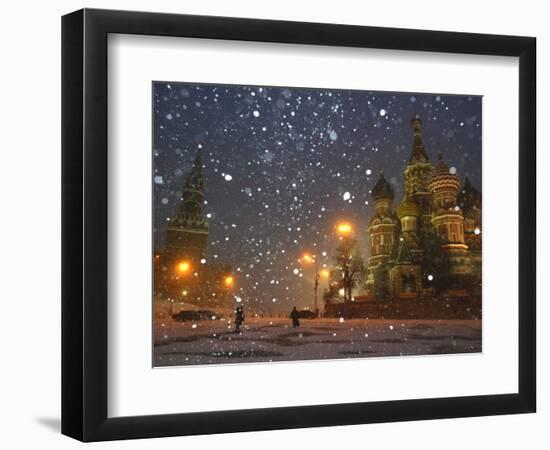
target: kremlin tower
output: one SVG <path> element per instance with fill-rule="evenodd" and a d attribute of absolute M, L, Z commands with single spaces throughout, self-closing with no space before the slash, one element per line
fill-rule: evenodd
<path fill-rule="evenodd" d="M 179 304 L 182 309 L 198 307 L 214 311 L 223 311 L 230 307 L 232 297 L 231 292 L 234 282 L 231 266 L 222 262 L 208 261 L 206 253 L 209 235 L 209 225 L 204 214 L 204 197 L 206 181 L 203 171 L 200 149 L 194 160 L 192 168 L 185 178 L 181 196 L 174 216 L 170 218 L 165 234 L 164 251 L 155 257 L 155 290 L 159 297 Z"/>
<path fill-rule="evenodd" d="M 167 265 L 176 264 L 178 260 L 187 260 L 196 266 L 204 256 L 208 240 L 208 225 L 204 213 L 204 197 L 205 179 L 202 172 L 202 160 L 200 149 L 195 158 L 192 169 L 186 178 L 182 189 L 181 202 L 174 217 L 170 219 L 165 238 L 164 260 Z"/>

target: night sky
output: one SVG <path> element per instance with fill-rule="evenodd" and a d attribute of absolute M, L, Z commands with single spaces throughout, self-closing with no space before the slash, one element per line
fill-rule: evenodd
<path fill-rule="evenodd" d="M 204 171 L 207 182 L 205 198 L 210 230 L 207 260 L 232 264 L 236 278 L 235 294 L 252 309 L 267 312 L 288 312 L 295 303 L 299 307 L 313 307 L 313 268 L 301 265 L 298 260 L 304 252 L 317 253 L 321 267 L 325 264 L 330 267 L 337 239 L 334 230 L 337 221 L 346 220 L 353 224 L 363 258 L 368 258 L 366 225 L 373 212 L 373 203 L 369 193 L 382 170 L 395 189 L 395 207 L 403 197 L 403 171 L 410 155 L 412 144 L 411 118 L 416 112 L 423 122 L 423 139 L 430 159 L 435 165 L 439 150 L 450 167 L 455 167 L 461 179 L 466 175 L 481 190 L 481 97 L 470 96 L 321 89 L 215 85 L 167 82 L 155 82 L 153 86 L 154 166 L 154 244 L 156 250 L 162 250 L 166 223 L 176 210 L 184 181 L 198 149 L 202 147 Z"/>

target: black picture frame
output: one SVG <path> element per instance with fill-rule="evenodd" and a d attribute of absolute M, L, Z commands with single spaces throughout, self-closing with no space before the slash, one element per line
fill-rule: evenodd
<path fill-rule="evenodd" d="M 92 441 L 342 425 L 536 412 L 536 78 L 536 38 L 479 34 L 232 18 L 84 9 L 62 17 L 62 433 L 83 441 Z M 519 57 L 519 282 L 518 302 L 519 318 L 519 392 L 493 395 L 287 407 L 109 418 L 107 414 L 108 385 L 107 374 L 107 249 L 107 150 L 107 38 L 110 33 L 353 47 Z"/>

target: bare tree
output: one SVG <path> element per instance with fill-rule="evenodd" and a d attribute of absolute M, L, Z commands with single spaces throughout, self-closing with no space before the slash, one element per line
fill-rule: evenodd
<path fill-rule="evenodd" d="M 336 249 L 335 260 L 336 265 L 340 273 L 342 286 L 344 290 L 344 303 L 349 303 L 352 299 L 352 291 L 356 284 L 357 280 L 357 275 L 364 271 L 364 263 L 357 249 L 357 244 L 356 239 L 349 237 L 342 237 L 339 244 Z"/>

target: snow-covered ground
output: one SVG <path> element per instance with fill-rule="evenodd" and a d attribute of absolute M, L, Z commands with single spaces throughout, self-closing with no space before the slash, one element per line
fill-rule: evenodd
<path fill-rule="evenodd" d="M 332 319 L 301 320 L 299 328 L 293 329 L 289 319 L 277 318 L 248 318 L 240 333 L 235 333 L 233 322 L 221 320 L 190 322 L 177 322 L 170 320 L 157 320 L 155 328 L 154 366 L 166 366 L 281 361 L 335 359 L 344 358 L 465 353 L 481 352 L 481 321 L 399 320 L 376 320 L 350 319 L 343 321 Z"/>

